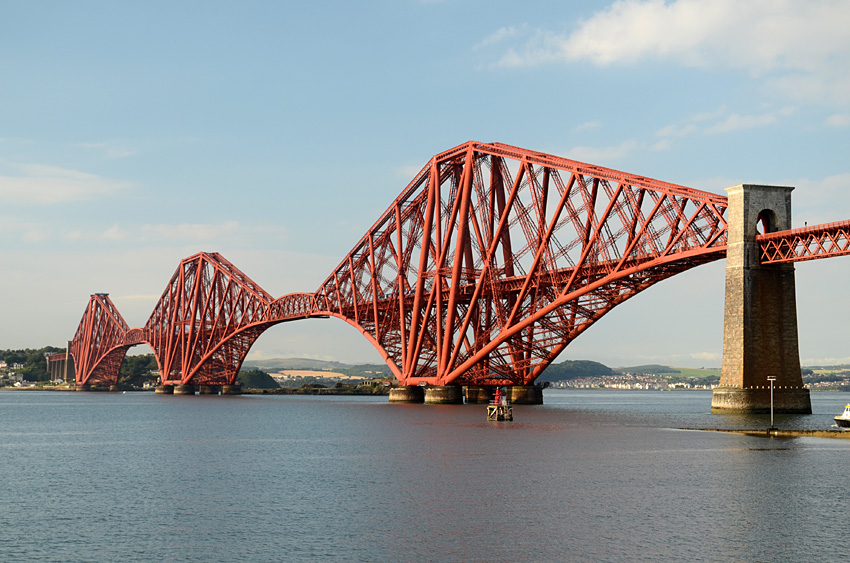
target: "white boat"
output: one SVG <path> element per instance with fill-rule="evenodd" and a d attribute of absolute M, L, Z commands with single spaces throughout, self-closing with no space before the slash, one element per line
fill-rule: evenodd
<path fill-rule="evenodd" d="M 850 404 L 846 404 L 843 414 L 834 417 L 834 421 L 839 427 L 846 428 L 850 428 Z"/>

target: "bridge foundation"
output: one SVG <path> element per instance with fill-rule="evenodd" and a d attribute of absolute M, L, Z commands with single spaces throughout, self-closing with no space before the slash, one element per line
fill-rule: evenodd
<path fill-rule="evenodd" d="M 398 387 L 392 387 L 389 391 L 388 401 L 392 403 L 424 403 L 424 388 L 420 386 L 400 386 Z"/>
<path fill-rule="evenodd" d="M 543 397 L 542 388 L 534 385 L 527 386 L 512 386 L 507 388 L 507 394 L 512 404 L 524 404 L 528 405 L 533 404 L 543 404 Z"/>
<path fill-rule="evenodd" d="M 189 384 L 187 385 L 174 385 L 173 395 L 195 395 L 196 390 L 194 384 Z"/>
<path fill-rule="evenodd" d="M 155 388 L 155 394 L 174 394 L 174 385 L 157 385 Z"/>
<path fill-rule="evenodd" d="M 221 390 L 221 385 L 198 385 L 198 393 L 201 395 L 218 395 Z"/>
<path fill-rule="evenodd" d="M 720 385 L 713 391 L 711 413 L 761 413 L 770 411 L 770 390 L 768 376 L 774 376 L 774 413 L 811 414 L 811 404 L 808 390 L 803 387 L 798 346 L 794 266 L 790 264 L 761 266 L 760 251 L 756 238 L 758 226 L 762 226 L 763 232 L 791 229 L 791 187 L 751 185 L 739 185 L 728 189 L 728 231 L 724 325 L 724 346 Z"/>
<path fill-rule="evenodd" d="M 74 387 L 76 391 L 90 391 L 91 389 L 89 384 L 78 384 Z"/>
<path fill-rule="evenodd" d="M 458 385 L 450 385 L 446 386 L 430 386 L 425 388 L 424 397 L 424 403 L 429 404 L 463 404 L 463 396 L 462 387 Z"/>
<path fill-rule="evenodd" d="M 479 386 L 468 386 L 464 388 L 465 400 L 467 404 L 488 404 L 493 398 L 493 390 L 491 387 Z"/>
<path fill-rule="evenodd" d="M 236 383 L 232 385 L 221 385 L 221 395 L 242 395 L 242 389 L 240 383 Z"/>

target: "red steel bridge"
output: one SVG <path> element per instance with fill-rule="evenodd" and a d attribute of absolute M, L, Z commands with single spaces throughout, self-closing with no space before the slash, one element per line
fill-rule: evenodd
<path fill-rule="evenodd" d="M 114 385 L 128 348 L 145 342 L 154 350 L 164 384 L 232 384 L 251 346 L 264 331 L 275 324 L 309 318 L 337 317 L 357 328 L 380 353 L 402 385 L 530 385 L 567 345 L 614 307 L 664 279 L 700 265 L 727 257 L 727 197 L 499 143 L 468 142 L 433 157 L 315 291 L 273 297 L 218 253 L 200 253 L 182 260 L 143 328 L 130 328 L 106 293 L 92 295 L 70 347 L 78 385 Z M 758 235 L 762 264 L 788 263 L 850 253 L 850 221 Z"/>

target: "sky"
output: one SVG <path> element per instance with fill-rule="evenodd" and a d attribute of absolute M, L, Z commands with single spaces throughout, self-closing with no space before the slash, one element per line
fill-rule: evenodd
<path fill-rule="evenodd" d="M 91 293 L 107 292 L 131 327 L 142 327 L 181 259 L 202 251 L 219 252 L 274 296 L 316 289 L 433 155 L 470 140 L 505 143 L 717 193 L 740 183 L 792 185 L 794 227 L 850 218 L 850 0 L 768 0 L 543 1 L 401 0 L 346 2 L 193 2 L 6 1 L 0 30 L 0 350 L 62 345 L 73 337 Z M 556 361 L 586 359 L 616 367 L 650 363 L 695 367 L 721 366 L 725 260 L 665 280 L 616 308 L 566 348 Z M 797 297 L 801 359 L 804 365 L 850 362 L 849 257 L 797 263 Z M 248 358 L 300 357 L 380 364 L 380 356 L 355 329 L 336 319 L 287 322 L 267 330 L 253 346 Z"/>

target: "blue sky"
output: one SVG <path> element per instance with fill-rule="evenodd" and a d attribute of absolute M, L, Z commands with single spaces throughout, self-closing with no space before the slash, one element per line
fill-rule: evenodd
<path fill-rule="evenodd" d="M 273 295 L 315 290 L 432 155 L 469 140 L 503 142 L 715 192 L 740 183 L 794 185 L 794 226 L 850 218 L 850 33 L 850 1 L 754 0 L 583 2 L 430 0 L 399 0 L 382 2 L 6 2 L 0 30 L 0 349 L 60 345 L 72 337 L 91 292 L 109 292 L 130 326 L 143 326 L 180 259 L 200 251 L 219 251 Z M 572 344 L 558 359 L 592 359 L 614 366 L 654 363 L 688 366 L 721 365 L 724 261 L 667 280 L 617 308 Z M 801 358 L 805 364 L 850 361 L 847 291 L 850 257 L 797 264 Z M 380 357 L 356 331 L 338 320 L 315 320 L 276 326 L 260 337 L 249 357 L 310 357 L 352 362 L 381 362 Z"/>

